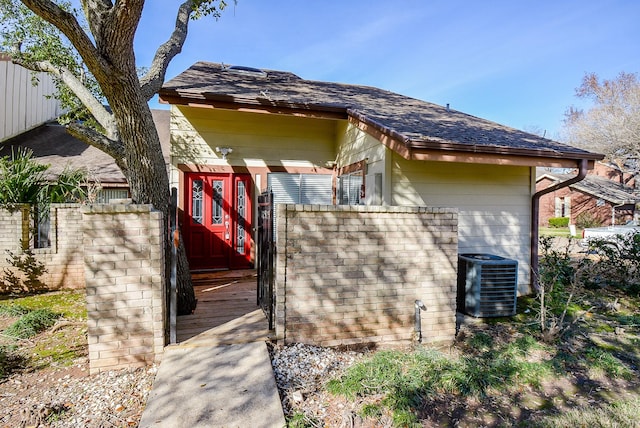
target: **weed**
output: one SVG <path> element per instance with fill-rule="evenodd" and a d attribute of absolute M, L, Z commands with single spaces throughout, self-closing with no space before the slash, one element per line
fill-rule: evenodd
<path fill-rule="evenodd" d="M 637 315 L 620 315 L 616 316 L 616 319 L 619 324 L 629 326 L 640 326 L 640 315 L 635 314 Z"/>
<path fill-rule="evenodd" d="M 318 426 L 318 424 L 312 419 L 303 413 L 301 412 L 296 412 L 288 418 L 287 423 L 287 428 L 305 428 Z"/>
<path fill-rule="evenodd" d="M 53 325 L 60 315 L 48 309 L 37 309 L 24 315 L 4 331 L 5 335 L 24 339 L 32 337 L 49 327 Z"/>
<path fill-rule="evenodd" d="M 364 418 L 370 417 L 375 418 L 380 418 L 383 414 L 384 413 L 383 409 L 380 405 L 376 404 L 365 404 L 362 408 L 359 414 Z"/>

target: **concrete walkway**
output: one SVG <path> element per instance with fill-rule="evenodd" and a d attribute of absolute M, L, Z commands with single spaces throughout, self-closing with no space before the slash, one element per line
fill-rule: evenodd
<path fill-rule="evenodd" d="M 166 348 L 151 392 L 139 426 L 140 428 L 245 427 L 285 427 L 285 421 L 265 341 L 252 343 L 214 346 L 184 347 L 170 347 Z"/>

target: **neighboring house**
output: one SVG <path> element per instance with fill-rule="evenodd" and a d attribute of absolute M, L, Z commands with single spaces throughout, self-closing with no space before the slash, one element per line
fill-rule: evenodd
<path fill-rule="evenodd" d="M 33 151 L 33 156 L 38 162 L 51 165 L 47 172 L 53 180 L 68 166 L 74 168 L 86 168 L 90 175 L 89 179 L 99 188 L 95 202 L 107 202 L 112 199 L 129 198 L 129 187 L 124 176 L 111 157 L 96 148 L 89 146 L 67 133 L 64 127 L 55 122 L 62 112 L 59 101 L 52 97 L 55 92 L 54 80 L 49 73 L 36 73 L 12 63 L 8 55 L 0 53 L 0 93 L 3 97 L 0 101 L 0 156 L 10 156 L 18 147 L 27 148 Z M 167 164 L 169 160 L 169 110 L 153 110 L 152 112 Z M 34 76 L 39 84 L 34 85 Z"/>
<path fill-rule="evenodd" d="M 209 269 L 246 267 L 252 264 L 251 247 L 258 194 L 268 188 L 273 189 L 276 202 L 308 204 L 350 204 L 398 206 L 454 207 L 458 209 L 458 253 L 490 253 L 517 260 L 519 264 L 519 288 L 522 293 L 530 290 L 530 273 L 533 195 L 535 191 L 536 167 L 588 168 L 604 156 L 565 145 L 441 106 L 371 87 L 305 80 L 291 73 L 199 62 L 165 84 L 160 92 L 161 100 L 172 105 L 171 130 L 172 148 L 170 181 L 180 190 L 179 203 L 184 213 L 182 228 L 192 269 Z"/>
<path fill-rule="evenodd" d="M 56 99 L 49 96 L 55 93 L 55 87 L 53 79 L 49 74 L 33 72 L 12 63 L 8 55 L 0 53 L 0 144 L 5 140 L 56 118 L 62 114 L 60 104 Z M 34 78 L 37 79 L 38 84 L 34 86 Z"/>
<path fill-rule="evenodd" d="M 108 202 L 112 199 L 130 198 L 128 183 L 113 159 L 102 151 L 79 140 L 69 134 L 66 129 L 54 121 L 52 121 L 0 143 L 0 156 L 9 156 L 18 148 L 26 148 L 32 150 L 34 159 L 41 163 L 51 165 L 47 172 L 50 179 L 55 179 L 66 167 L 75 168 L 86 168 L 89 174 L 89 181 L 96 185 L 97 191 L 95 202 Z M 169 120 L 170 112 L 166 110 L 152 110 L 153 117 L 160 139 L 167 164 L 169 160 Z"/>
<path fill-rule="evenodd" d="M 581 181 L 543 196 L 540 201 L 539 226 L 549 226 L 549 219 L 553 217 L 568 217 L 570 224 L 580 223 L 580 217 L 593 219 L 603 225 L 623 224 L 637 217 L 640 200 L 640 191 L 636 187 L 636 183 L 634 177 L 629 177 L 614 166 L 598 162 L 595 168 Z M 575 171 L 569 174 L 546 171 L 539 171 L 536 186 L 538 191 L 576 175 Z"/>

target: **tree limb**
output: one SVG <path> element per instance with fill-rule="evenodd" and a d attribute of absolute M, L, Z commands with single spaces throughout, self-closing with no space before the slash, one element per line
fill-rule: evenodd
<path fill-rule="evenodd" d="M 74 45 L 78 52 L 94 75 L 100 80 L 101 77 L 108 76 L 111 72 L 111 68 L 109 64 L 103 60 L 91 39 L 84 30 L 73 14 L 64 10 L 51 0 L 21 0 L 23 4 L 33 11 L 36 14 L 59 29 L 69 40 Z M 97 73 L 102 73 L 104 76 L 98 76 Z"/>
<path fill-rule="evenodd" d="M 123 164 L 125 156 L 125 149 L 123 143 L 118 140 L 111 140 L 101 133 L 93 129 L 75 122 L 67 125 L 67 130 L 69 134 L 88 144 L 97 148 L 113 157 L 116 162 L 121 168 L 126 165 Z"/>
<path fill-rule="evenodd" d="M 13 62 L 26 68 L 36 71 L 48 72 L 59 78 L 82 102 L 101 126 L 105 129 L 106 137 L 112 140 L 118 140 L 118 131 L 116 123 L 111 113 L 109 113 L 103 105 L 82 83 L 72 72 L 63 67 L 57 66 L 48 61 L 38 61 L 32 62 L 23 60 L 18 54 L 11 58 Z"/>
<path fill-rule="evenodd" d="M 141 78 L 141 91 L 146 100 L 151 99 L 160 89 L 164 81 L 167 67 L 172 59 L 181 51 L 186 39 L 190 17 L 194 9 L 194 5 L 192 0 L 188 0 L 180 5 L 177 14 L 175 28 L 169 39 L 158 48 L 148 72 Z"/>

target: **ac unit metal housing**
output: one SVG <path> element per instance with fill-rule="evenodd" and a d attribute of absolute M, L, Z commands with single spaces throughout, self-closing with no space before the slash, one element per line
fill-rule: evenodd
<path fill-rule="evenodd" d="M 507 259 L 496 255 L 475 253 L 473 254 L 460 254 L 458 261 L 458 286 L 457 301 L 458 311 L 477 317 L 497 317 L 512 316 L 516 314 L 517 285 L 518 264 L 516 260 Z"/>

